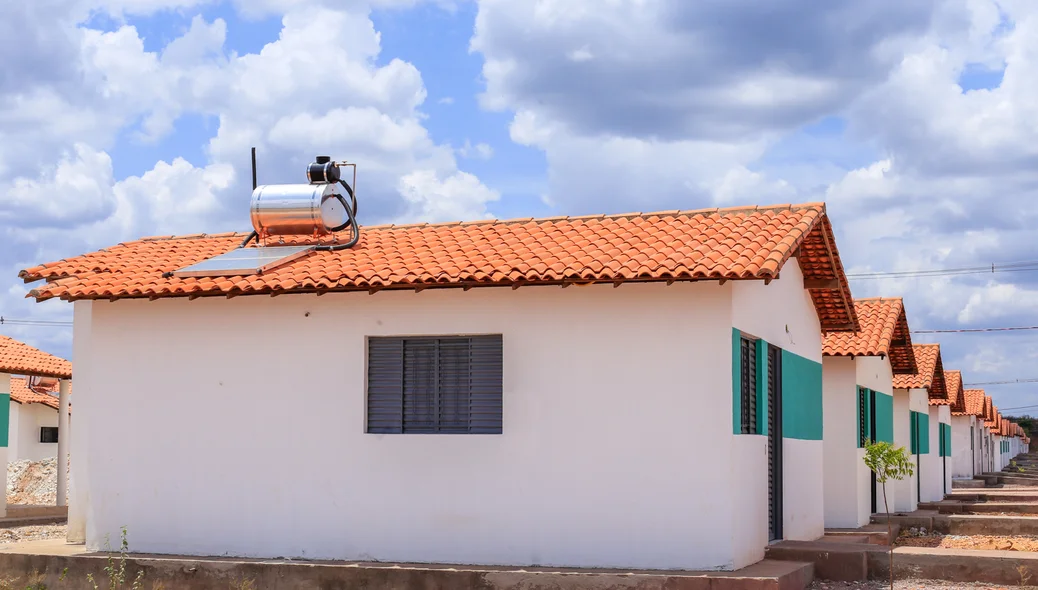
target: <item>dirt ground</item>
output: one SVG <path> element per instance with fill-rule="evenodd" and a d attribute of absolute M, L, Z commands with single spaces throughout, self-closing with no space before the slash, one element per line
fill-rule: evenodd
<path fill-rule="evenodd" d="M 67 524 L 60 524 L 58 525 L 39 525 L 5 528 L 0 528 L 0 544 L 34 540 L 39 540 L 57 538 L 65 538 L 67 530 Z"/>

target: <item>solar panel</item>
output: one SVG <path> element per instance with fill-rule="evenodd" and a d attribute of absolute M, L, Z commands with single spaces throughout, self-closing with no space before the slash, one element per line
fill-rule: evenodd
<path fill-rule="evenodd" d="M 292 261 L 310 252 L 315 246 L 272 246 L 249 248 L 237 248 L 229 252 L 180 269 L 173 272 L 174 277 L 203 277 L 242 276 L 259 274 Z"/>

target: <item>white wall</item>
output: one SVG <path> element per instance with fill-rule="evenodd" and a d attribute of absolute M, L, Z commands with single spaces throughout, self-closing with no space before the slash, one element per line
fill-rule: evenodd
<path fill-rule="evenodd" d="M 73 497 L 85 513 L 88 548 L 95 549 L 126 524 L 132 550 L 141 552 L 438 562 L 708 569 L 738 566 L 734 540 L 758 539 L 766 522 L 743 524 L 734 476 L 759 479 L 766 465 L 759 443 L 733 445 L 731 373 L 732 285 L 674 283 L 592 287 L 448 290 L 255 297 L 102 302 L 76 308 L 76 428 L 73 434 Z M 366 335 L 502 333 L 504 337 L 504 433 L 500 435 L 370 435 L 364 433 Z M 821 358 L 816 318 L 813 333 L 792 319 L 785 334 L 780 281 L 760 292 L 775 300 L 771 307 L 734 325 Z M 313 408 L 308 412 L 285 412 L 287 405 Z M 820 516 L 820 499 L 805 494 Z M 786 504 L 796 512 L 798 499 L 791 493 Z M 141 395 L 139 383 L 149 383 L 148 395 Z"/>
<path fill-rule="evenodd" d="M 766 285 L 760 281 L 735 281 L 732 293 L 732 324 L 735 328 L 763 339 L 774 345 L 820 364 L 822 360 L 820 326 L 815 308 L 808 292 L 803 289 L 803 276 L 796 260 L 792 259 L 783 267 L 781 277 Z M 790 439 L 787 432 L 783 442 L 783 538 L 793 540 L 813 540 L 823 536 L 824 525 L 823 440 Z M 748 478 L 767 480 L 767 457 L 756 444 L 736 445 L 735 464 L 744 465 Z M 767 493 L 756 499 L 764 501 L 763 518 L 755 524 L 746 523 L 740 515 L 734 523 L 736 547 L 755 547 L 753 540 L 767 537 Z M 758 553 L 740 555 L 735 567 L 748 565 L 763 558 L 763 547 Z M 736 504 L 737 510 L 745 509 Z M 739 539 L 751 540 L 743 543 Z"/>
<path fill-rule="evenodd" d="M 863 495 L 866 506 L 870 501 L 870 490 L 866 488 L 862 491 L 859 484 L 858 467 L 864 452 L 857 447 L 857 418 L 858 409 L 855 359 L 847 357 L 824 357 L 823 362 L 824 434 L 824 523 L 826 528 L 856 528 L 861 526 L 859 505 Z"/>
<path fill-rule="evenodd" d="M 941 472 L 943 477 L 940 500 L 944 498 L 946 494 L 952 490 L 953 466 L 953 456 L 938 458 L 943 463 Z M 951 425 L 951 406 L 945 405 L 938 408 L 938 416 L 941 423 Z M 952 447 L 954 450 L 954 434 L 952 434 Z"/>
<path fill-rule="evenodd" d="M 855 360 L 857 384 L 887 395 L 893 395 L 893 371 L 888 357 L 860 357 Z M 871 471 L 863 464 L 864 450 L 859 455 L 857 475 L 859 490 L 862 490 L 859 497 L 858 514 L 860 526 L 868 524 L 871 513 Z M 896 505 L 896 486 L 888 486 L 887 493 L 887 503 L 891 506 Z M 881 490 L 877 488 L 877 511 L 883 511 L 883 500 Z"/>
<path fill-rule="evenodd" d="M 42 404 L 23 404 L 11 401 L 10 410 L 11 424 L 9 435 L 9 461 L 29 460 L 36 461 L 57 456 L 57 443 L 40 443 L 40 427 L 57 427 L 57 411 Z"/>
<path fill-rule="evenodd" d="M 944 475 L 942 469 L 942 459 L 939 453 L 939 433 L 940 409 L 946 406 L 928 406 L 929 423 L 927 436 L 929 440 L 929 453 L 921 455 L 922 469 L 922 501 L 927 502 L 937 501 L 943 498 L 942 482 L 944 481 Z"/>
<path fill-rule="evenodd" d="M 927 391 L 923 389 L 914 389 L 910 390 L 896 389 L 894 393 L 894 427 L 895 445 L 902 446 L 907 450 L 911 451 L 911 438 L 910 411 L 923 412 L 928 412 L 929 408 Z M 916 511 L 919 498 L 917 482 L 921 470 L 917 468 L 911 477 L 900 481 L 888 482 L 888 489 L 894 489 L 895 500 L 894 505 L 896 510 L 900 512 Z M 920 463 L 925 471 L 925 455 L 921 455 Z M 916 455 L 912 455 L 913 463 L 916 459 Z"/>
<path fill-rule="evenodd" d="M 953 477 L 970 479 L 975 475 L 974 468 L 977 453 L 976 440 L 975 416 L 969 415 L 951 416 L 952 434 L 952 470 Z M 973 436 L 971 441 L 971 427 L 973 431 Z"/>

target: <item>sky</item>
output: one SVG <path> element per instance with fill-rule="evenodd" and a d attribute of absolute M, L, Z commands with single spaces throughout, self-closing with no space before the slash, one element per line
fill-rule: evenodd
<path fill-rule="evenodd" d="M 70 321 L 71 305 L 58 301 L 33 304 L 17 276 L 20 269 L 145 236 L 249 229 L 250 147 L 257 147 L 260 183 L 300 182 L 304 165 L 319 153 L 359 163 L 360 218 L 363 224 L 607 213 L 826 201 L 848 273 L 970 267 L 1038 260 L 1038 100 L 1038 4 L 1028 0 L 772 0 L 170 0 L 41 0 L 0 5 L 0 317 Z M 1038 272 L 998 272 L 972 275 L 855 279 L 854 296 L 903 296 L 913 330 L 1038 325 Z M 941 342 L 945 369 L 962 369 L 966 383 L 1038 378 L 1038 331 L 913 337 L 918 342 Z M 71 328 L 4 323 L 0 332 L 64 357 L 71 355 Z M 1038 405 L 1038 383 L 985 387 L 1002 409 Z"/>

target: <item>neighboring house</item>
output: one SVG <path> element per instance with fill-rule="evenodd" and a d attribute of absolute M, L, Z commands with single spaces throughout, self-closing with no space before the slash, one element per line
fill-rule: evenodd
<path fill-rule="evenodd" d="M 529 220 L 366 227 L 352 250 L 314 251 L 257 275 L 179 278 L 171 272 L 237 248 L 245 234 L 146 239 L 23 271 L 26 280 L 47 279 L 31 295 L 73 301 L 78 394 L 75 468 L 70 539 L 82 535 L 93 551 L 128 527 L 136 552 L 481 564 L 732 570 L 759 561 L 771 538 L 812 540 L 823 535 L 823 425 L 821 332 L 858 329 L 853 303 L 824 204 Z M 288 413 L 291 393 L 318 374 L 324 386 L 317 411 Z"/>
<path fill-rule="evenodd" d="M 12 379 L 12 375 L 57 379 L 62 393 L 61 403 L 67 408 L 72 367 L 70 362 L 8 337 L 0 335 L 0 472 L 5 473 L 13 451 L 8 447 L 12 441 L 17 444 L 23 424 L 36 424 L 32 418 L 37 409 L 23 411 L 25 403 L 16 406 L 18 397 L 28 400 L 28 395 L 22 390 L 12 391 L 19 383 L 18 379 Z M 67 470 L 59 470 L 57 475 L 58 491 L 57 500 L 59 505 L 64 505 Z M 55 456 L 67 456 L 68 437 L 62 437 L 59 432 L 60 450 L 55 452 Z M 6 494 L 0 498 L 0 517 L 6 516 Z M 13 453 L 32 452 L 24 449 L 20 451 L 16 448 Z M 67 427 L 67 420 L 63 420 L 62 430 Z M 12 403 L 13 396 L 17 400 Z"/>
<path fill-rule="evenodd" d="M 915 511 L 920 501 L 928 501 L 935 486 L 940 488 L 940 463 L 930 454 L 937 455 L 938 447 L 931 448 L 931 428 L 937 430 L 936 420 L 930 425 L 929 399 L 946 399 L 946 386 L 939 344 L 914 344 L 913 349 L 917 370 L 915 374 L 901 374 L 893 376 L 895 425 L 895 444 L 909 450 L 916 465 L 913 475 L 894 484 L 896 511 Z"/>
<path fill-rule="evenodd" d="M 952 406 L 952 426 L 953 440 L 952 444 L 953 460 L 953 477 L 957 478 L 970 479 L 984 471 L 984 446 L 983 435 L 984 391 L 977 389 L 963 390 L 963 397 L 964 403 L 961 409 L 957 404 Z"/>
<path fill-rule="evenodd" d="M 983 426 L 986 451 L 986 457 L 985 472 L 994 472 L 999 470 L 997 458 L 999 454 L 994 433 L 994 425 L 996 417 L 994 410 L 993 402 L 990 396 L 985 395 L 984 404 Z"/>
<path fill-rule="evenodd" d="M 864 464 L 864 447 L 868 440 L 894 442 L 894 400 L 893 375 L 898 374 L 915 374 L 917 369 L 903 302 L 900 298 L 855 299 L 855 310 L 861 331 L 825 333 L 823 340 L 825 522 L 826 528 L 856 528 L 868 524 L 871 514 L 884 511 L 883 498 L 872 473 Z M 892 511 L 896 504 L 893 486 L 888 486 L 886 501 Z M 909 420 L 906 410 L 903 421 Z"/>
<path fill-rule="evenodd" d="M 10 396 L 9 461 L 29 460 L 35 461 L 58 456 L 58 412 L 59 402 L 58 379 L 41 380 L 38 384 L 31 383 L 31 379 L 13 376 L 10 380 Z"/>
<path fill-rule="evenodd" d="M 938 478 L 929 480 L 932 486 L 930 497 L 940 501 L 952 488 L 952 481 L 954 468 L 952 456 L 953 446 L 952 421 L 952 410 L 957 407 L 964 410 L 965 406 L 961 371 L 944 371 L 946 394 L 945 399 L 929 399 L 929 411 L 931 424 L 937 426 L 930 429 L 931 449 L 936 449 L 936 453 L 930 453 L 934 464 L 933 474 Z"/>

